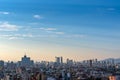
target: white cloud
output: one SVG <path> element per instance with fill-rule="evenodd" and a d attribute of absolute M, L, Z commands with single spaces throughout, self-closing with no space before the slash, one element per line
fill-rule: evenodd
<path fill-rule="evenodd" d="M 1 14 L 7 15 L 11 13 L 10 12 L 0 11 L 0 15 Z"/>
<path fill-rule="evenodd" d="M 24 34 L 20 36 L 25 37 L 31 37 L 29 38 L 35 37 L 31 34 Z"/>
<path fill-rule="evenodd" d="M 55 28 L 46 28 L 45 30 L 49 31 L 53 31 L 57 29 Z"/>
<path fill-rule="evenodd" d="M 0 34 L 0 38 L 9 39 L 7 40 L 19 39 L 23 39 L 27 38 L 38 37 L 38 36 L 30 34 Z"/>
<path fill-rule="evenodd" d="M 31 38 L 35 36 L 31 34 L 15 34 L 11 36 L 15 37 L 19 37 L 26 38 Z"/>
<path fill-rule="evenodd" d="M 43 30 L 47 32 L 48 33 L 56 34 L 57 35 L 62 35 L 66 33 L 63 32 L 58 32 L 60 31 L 56 32 L 58 30 L 55 28 L 40 28 L 38 29 Z"/>
<path fill-rule="evenodd" d="M 66 37 L 71 38 L 85 38 L 86 36 L 87 35 L 79 34 L 75 34 L 71 35 L 66 35 Z"/>
<path fill-rule="evenodd" d="M 11 40 L 22 39 L 24 38 L 20 37 L 10 37 L 7 39 Z"/>
<path fill-rule="evenodd" d="M 33 17 L 37 19 L 43 19 L 43 17 L 39 15 L 34 15 Z"/>
<path fill-rule="evenodd" d="M 38 34 L 37 35 L 29 34 L 2 34 L 1 33 L 0 38 L 2 38 L 10 40 L 14 40 L 18 39 L 16 40 L 20 39 L 33 38 L 60 38 L 58 37 L 62 38 L 60 37 L 67 38 L 78 38 L 82 39 L 86 38 L 86 35 L 79 34 L 67 35 L 69 34 L 65 35 L 61 35 L 65 33 L 61 32 L 57 34 L 40 34 L 42 35 Z M 58 36 L 58 34 L 59 34 L 59 35 Z"/>
<path fill-rule="evenodd" d="M 32 25 L 38 25 L 40 23 L 34 22 L 28 24 Z"/>
<path fill-rule="evenodd" d="M 19 26 L 11 24 L 10 24 L 7 22 L 0 22 L 0 31 L 18 31 L 18 28 Z"/>
<path fill-rule="evenodd" d="M 0 35 L 0 37 L 11 37 L 13 35 L 7 34 L 4 34 Z"/>
<path fill-rule="evenodd" d="M 41 30 L 50 31 L 54 31 L 58 29 L 54 28 L 38 28 Z"/>
<path fill-rule="evenodd" d="M 62 32 L 55 32 L 57 34 L 59 34 L 62 35 L 66 33 Z"/>

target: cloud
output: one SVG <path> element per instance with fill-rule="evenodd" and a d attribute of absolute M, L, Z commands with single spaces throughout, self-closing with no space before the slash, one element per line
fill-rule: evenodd
<path fill-rule="evenodd" d="M 52 34 L 48 35 L 43 35 L 37 34 L 39 35 L 27 34 L 0 34 L 0 38 L 11 40 L 15 40 L 18 39 L 16 40 L 20 39 L 33 38 L 48 38 L 59 37 L 56 35 L 50 35 Z"/>
<path fill-rule="evenodd" d="M 37 19 L 43 19 L 43 17 L 39 15 L 34 15 L 33 17 Z"/>
<path fill-rule="evenodd" d="M 11 40 L 22 39 L 24 38 L 20 37 L 10 37 L 7 39 Z"/>
<path fill-rule="evenodd" d="M 0 15 L 1 14 L 7 15 L 11 13 L 10 12 L 0 11 Z"/>
<path fill-rule="evenodd" d="M 2 34 L 1 33 L 0 38 L 2 38 L 10 40 L 17 40 L 21 39 L 19 40 L 24 39 L 30 38 L 29 39 L 33 38 L 37 39 L 38 38 L 78 38 L 82 39 L 86 38 L 86 35 L 79 34 L 75 34 L 69 35 L 71 34 L 61 35 L 65 33 L 61 32 L 58 34 L 60 35 L 56 34 Z"/>
<path fill-rule="evenodd" d="M 9 40 L 18 39 L 22 39 L 29 38 L 38 37 L 38 36 L 30 34 L 0 34 L 0 38 L 8 39 Z"/>
<path fill-rule="evenodd" d="M 86 36 L 87 35 L 79 34 L 75 34 L 71 35 L 67 35 L 64 37 L 71 38 L 85 38 Z"/>
<path fill-rule="evenodd" d="M 54 31 L 58 29 L 54 28 L 38 28 L 41 30 L 50 31 Z"/>
<path fill-rule="evenodd" d="M 15 36 L 11 34 L 0 34 L 0 38 L 2 38 L 10 40 L 16 39 L 20 39 L 22 37 Z"/>
<path fill-rule="evenodd" d="M 56 28 L 40 28 L 38 29 L 43 30 L 47 32 L 48 33 L 56 34 L 57 35 L 62 35 L 66 33 L 59 31 L 58 32 Z"/>
<path fill-rule="evenodd" d="M 11 36 L 14 37 L 18 37 L 27 38 L 31 38 L 35 36 L 31 34 L 15 34 Z"/>
<path fill-rule="evenodd" d="M 35 36 L 31 34 L 30 34 L 23 34 L 22 37 L 30 37 L 31 38 Z"/>
<path fill-rule="evenodd" d="M 59 34 L 62 35 L 66 33 L 62 32 L 55 32 L 55 34 Z"/>
<path fill-rule="evenodd" d="M 0 34 L 0 38 L 5 38 L 6 39 L 10 37 L 12 37 L 12 35 L 8 34 Z"/>
<path fill-rule="evenodd" d="M 18 31 L 18 28 L 19 26 L 11 24 L 7 22 L 0 22 L 0 31 Z"/>

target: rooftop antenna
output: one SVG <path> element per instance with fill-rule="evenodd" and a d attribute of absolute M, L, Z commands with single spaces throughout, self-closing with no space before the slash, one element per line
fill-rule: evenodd
<path fill-rule="evenodd" d="M 26 53 L 25 51 L 24 57 L 26 57 Z"/>
<path fill-rule="evenodd" d="M 26 57 L 26 53 L 25 51 L 25 55 Z"/>

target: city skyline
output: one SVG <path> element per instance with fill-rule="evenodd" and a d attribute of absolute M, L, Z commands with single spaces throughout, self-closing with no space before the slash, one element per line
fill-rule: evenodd
<path fill-rule="evenodd" d="M 7 61 L 9 60 L 18 61 L 25 53 L 29 56 L 34 60 L 36 61 L 43 60 L 54 61 L 54 57 L 57 56 L 63 56 L 65 59 L 68 58 L 78 61 L 83 60 L 96 58 L 100 59 L 111 58 L 118 58 L 120 57 L 119 52 L 120 54 L 120 22 L 119 24 L 120 18 L 120 1 L 116 0 L 90 0 L 92 1 L 86 0 L 59 0 L 61 1 L 55 0 L 35 0 L 37 1 L 31 0 L 22 0 L 18 1 L 2 0 L 0 2 L 0 59 L 3 60 Z"/>

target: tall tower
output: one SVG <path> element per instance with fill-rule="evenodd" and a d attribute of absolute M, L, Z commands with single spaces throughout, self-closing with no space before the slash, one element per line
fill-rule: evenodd
<path fill-rule="evenodd" d="M 93 61 L 91 60 L 89 60 L 90 64 L 90 67 L 92 67 Z"/>
<path fill-rule="evenodd" d="M 60 57 L 55 57 L 56 59 L 56 63 L 59 64 L 61 63 Z"/>
<path fill-rule="evenodd" d="M 33 60 L 31 60 L 29 56 L 28 58 L 25 53 L 24 57 L 22 57 L 21 64 L 21 66 L 28 67 L 35 65 L 34 64 Z"/>
<path fill-rule="evenodd" d="M 63 57 L 61 57 L 61 64 L 63 64 Z"/>

